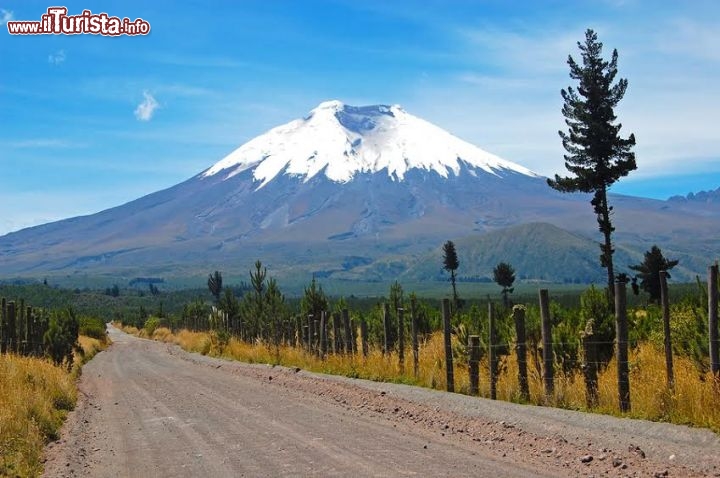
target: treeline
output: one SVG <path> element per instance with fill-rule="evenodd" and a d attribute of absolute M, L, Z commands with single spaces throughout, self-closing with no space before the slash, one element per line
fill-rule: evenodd
<path fill-rule="evenodd" d="M 367 346 L 398 351 L 399 336 L 409 337 L 413 322 L 420 339 L 442 328 L 440 301 L 423 299 L 405 291 L 398 281 L 391 285 L 386 298 L 362 301 L 328 297 L 316 279 L 312 278 L 300 299 L 289 303 L 276 282 L 258 260 L 250 274 L 250 289 L 239 297 L 222 283 L 222 275 L 218 270 L 208 277 L 208 287 L 212 300 L 197 299 L 186 304 L 179 314 L 154 314 L 144 310 L 122 318 L 122 324 L 143 328 L 150 336 L 159 326 L 175 330 L 210 331 L 221 346 L 233 338 L 250 343 L 304 347 L 320 341 L 320 320 L 324 317 L 328 351 L 344 349 L 346 343 L 359 343 L 362 334 Z M 538 374 L 542 370 L 541 311 L 535 295 L 525 301 L 511 300 L 512 269 L 505 263 L 497 268 L 496 279 L 503 283 L 496 296 L 470 302 L 459 298 L 451 302 L 451 322 L 457 360 L 467 361 L 468 336 L 479 335 L 480 358 L 486 357 L 491 346 L 500 368 L 517 340 L 512 311 L 515 305 L 520 304 L 525 310 L 525 337 L 531 364 Z M 592 335 L 597 365 L 601 369 L 612 359 L 615 340 L 615 319 L 606 291 L 591 286 L 579 296 L 579 305 L 564 305 L 551 294 L 549 313 L 551 318 L 554 365 L 563 373 L 569 375 L 582 370 L 588 335 Z M 671 305 L 673 348 L 675 354 L 692 358 L 701 371 L 708 369 L 707 289 L 700 283 L 686 288 Z M 628 315 L 629 345 L 633 348 L 644 341 L 662 346 L 664 339 L 661 307 L 651 301 L 648 305 L 634 310 Z M 494 310 L 492 345 L 490 341 L 490 309 Z M 348 327 L 342 322 L 345 315 L 348 319 Z M 641 296 L 647 301 L 651 296 Z"/>

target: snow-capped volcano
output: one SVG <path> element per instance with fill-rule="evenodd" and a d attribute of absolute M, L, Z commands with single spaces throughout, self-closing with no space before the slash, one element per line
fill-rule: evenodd
<path fill-rule="evenodd" d="M 466 258 L 464 264 L 485 264 L 484 269 L 463 269 L 462 275 L 488 274 L 500 259 L 517 265 L 529 259 L 563 264 L 561 276 L 552 276 L 553 280 L 574 280 L 580 276 L 564 267 L 579 256 L 583 264 L 596 264 L 596 247 L 585 248 L 575 235 L 597 238 L 597 224 L 590 211 L 588 195 L 560 193 L 549 188 L 544 178 L 523 167 L 490 154 L 407 112 L 398 106 L 351 106 L 333 100 L 319 105 L 305 117 L 277 127 L 253 139 L 206 170 L 177 185 L 105 211 L 30 228 L 0 237 L 0 275 L 79 277 L 94 274 L 129 277 L 204 277 L 214 269 L 246 279 L 247 270 L 258 258 L 276 275 L 305 281 L 313 275 L 341 280 L 394 280 L 412 277 L 438 277 L 441 266 L 436 250 L 445 240 L 488 234 L 511 226 L 546 222 L 571 232 L 564 236 L 547 226 L 515 229 L 483 243 L 482 254 Z M 715 257 L 720 231 L 720 211 L 683 203 L 614 196 L 617 249 L 633 251 L 635 264 L 642 259 L 642 249 L 655 242 L 670 248 L 692 272 L 705 270 L 707 257 Z M 544 257 L 534 245 L 545 243 L 557 255 Z M 424 276 L 414 273 L 424 267 L 430 272 Z M 465 249 L 473 249 L 473 241 L 467 239 Z M 548 280 L 551 276 L 527 277 Z"/>
<path fill-rule="evenodd" d="M 306 181 L 321 173 L 332 181 L 342 183 L 351 181 L 358 173 L 375 173 L 385 170 L 393 180 L 402 180 L 410 169 L 422 169 L 436 172 L 443 177 L 461 172 L 461 161 L 474 168 L 479 168 L 491 174 L 506 170 L 534 177 L 538 176 L 525 167 L 502 159 L 456 137 L 442 129 L 407 112 L 397 105 L 351 106 L 335 100 L 321 103 L 308 116 L 274 128 L 243 145 L 203 173 L 204 178 L 220 174 L 226 179 L 249 169 L 253 169 L 253 179 L 259 182 L 261 188 L 280 174 L 302 177 Z"/>

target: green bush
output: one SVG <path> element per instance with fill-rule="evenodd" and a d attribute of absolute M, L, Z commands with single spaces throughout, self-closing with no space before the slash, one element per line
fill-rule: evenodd
<path fill-rule="evenodd" d="M 95 317 L 90 317 L 84 316 L 80 318 L 79 334 L 82 335 L 104 341 L 107 339 L 106 328 L 103 320 Z"/>
<path fill-rule="evenodd" d="M 614 355 L 615 325 L 614 313 L 611 311 L 607 296 L 604 290 L 592 286 L 583 293 L 580 298 L 581 306 L 580 311 L 580 315 L 583 321 L 581 325 L 586 331 L 592 333 L 592 342 L 597 344 L 598 359 L 601 368 L 607 365 Z M 592 326 L 587 328 L 588 321 L 592 321 Z"/>
<path fill-rule="evenodd" d="M 149 317 L 145 322 L 143 327 L 149 338 L 150 337 L 151 337 L 156 329 L 160 326 L 160 319 L 156 317 Z"/>
<path fill-rule="evenodd" d="M 69 307 L 64 309 L 51 312 L 49 325 L 48 329 L 44 335 L 43 340 L 46 354 L 59 366 L 65 362 L 69 370 L 72 365 L 73 361 L 73 349 L 82 350 L 79 346 L 77 341 L 79 334 L 79 322 L 73 310 Z"/>

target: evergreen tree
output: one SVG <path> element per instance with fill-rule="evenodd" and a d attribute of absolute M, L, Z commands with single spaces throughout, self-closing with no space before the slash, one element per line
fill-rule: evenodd
<path fill-rule="evenodd" d="M 281 292 L 275 278 L 270 278 L 267 282 L 267 289 L 264 297 L 268 319 L 268 326 L 270 330 L 270 335 L 275 348 L 276 360 L 279 364 L 279 348 L 281 336 L 281 328 L 286 315 L 285 297 Z"/>
<path fill-rule="evenodd" d="M 225 287 L 223 290 L 223 294 L 220 299 L 218 305 L 219 309 L 223 311 L 226 315 L 231 334 L 238 334 L 239 332 L 240 304 L 233 291 L 230 287 Z"/>
<path fill-rule="evenodd" d="M 251 288 L 249 292 L 243 296 L 242 309 L 243 322 L 246 326 L 244 340 L 253 340 L 262 335 L 262 329 L 266 319 L 266 312 L 267 306 L 265 298 L 267 271 L 262 265 L 261 261 L 257 260 L 255 263 L 255 270 L 250 272 L 250 282 Z"/>
<path fill-rule="evenodd" d="M 565 151 L 565 166 L 572 176 L 548 179 L 548 184 L 558 191 L 594 193 L 591 201 L 604 242 L 600 244 L 601 253 L 600 260 L 601 266 L 607 269 L 608 297 L 613 298 L 614 280 L 612 233 L 615 229 L 610 222 L 613 208 L 609 205 L 607 194 L 611 185 L 637 168 L 634 154 L 631 150 L 636 143 L 633 133 L 625 140 L 620 135 L 621 124 L 617 123 L 614 109 L 625 94 L 628 83 L 626 79 L 621 79 L 614 83 L 617 72 L 617 50 L 613 50 L 612 57 L 609 62 L 602 58 L 602 44 L 593 30 L 587 29 L 584 44 L 577 42 L 582 58 L 582 65 L 576 63 L 572 56 L 567 57 L 571 78 L 580 82 L 577 89 L 569 88 L 561 91 L 564 102 L 562 110 L 568 130 L 559 132 Z"/>
<path fill-rule="evenodd" d="M 513 284 L 515 280 L 515 272 L 513 267 L 509 263 L 501 262 L 493 269 L 493 274 L 494 280 L 502 289 L 503 304 L 505 308 L 510 308 L 509 294 L 514 291 Z"/>
<path fill-rule="evenodd" d="M 660 279 L 659 275 L 660 271 L 668 271 L 678 264 L 679 260 L 669 260 L 664 257 L 659 247 L 653 245 L 651 249 L 644 254 L 644 261 L 638 265 L 631 265 L 630 269 L 638 272 L 637 276 L 641 280 L 639 286 L 643 290 L 649 294 L 651 302 L 659 303 L 661 296 Z"/>
<path fill-rule="evenodd" d="M 403 307 L 404 301 L 404 293 L 403 289 L 401 285 L 398 281 L 395 281 L 390 288 L 389 302 L 390 302 L 391 313 L 394 317 L 397 312 L 398 308 Z"/>
<path fill-rule="evenodd" d="M 73 350 L 82 350 L 77 342 L 79 335 L 79 321 L 72 308 L 68 307 L 61 310 L 55 311 L 51 315 L 48 328 L 43 337 L 43 341 L 46 354 L 53 360 L 56 365 L 61 365 L 65 362 L 69 371 L 73 362 Z"/>
<path fill-rule="evenodd" d="M 210 274 L 207 282 L 210 293 L 215 297 L 216 303 L 219 303 L 220 297 L 222 290 L 222 274 L 218 271 L 213 272 L 215 273 Z"/>
<path fill-rule="evenodd" d="M 449 240 L 443 245 L 443 251 L 444 255 L 443 260 L 443 268 L 451 273 L 451 281 L 453 292 L 453 304 L 456 311 L 458 307 L 458 296 L 456 288 L 456 271 L 459 266 L 459 262 L 454 243 Z"/>
<path fill-rule="evenodd" d="M 390 320 L 389 337 L 389 345 L 393 346 L 397 341 L 399 337 L 399 332 L 398 325 L 399 327 L 398 309 L 404 307 L 404 292 L 401 284 L 396 280 L 390 287 L 388 303 L 389 301 L 390 316 L 388 319 Z"/>
<path fill-rule="evenodd" d="M 310 286 L 304 289 L 304 294 L 301 300 L 301 312 L 306 319 L 308 315 L 313 315 L 314 318 L 319 319 L 321 311 L 327 311 L 329 306 L 328 300 L 323 290 L 321 285 L 318 285 L 314 276 L 313 277 Z"/>

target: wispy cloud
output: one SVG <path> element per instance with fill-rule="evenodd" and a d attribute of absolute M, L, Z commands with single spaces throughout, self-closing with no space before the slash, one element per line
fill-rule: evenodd
<path fill-rule="evenodd" d="M 204 97 L 216 95 L 216 92 L 207 88 L 175 83 L 173 84 L 162 85 L 157 88 L 164 95 L 168 94 L 173 96 L 186 97 Z"/>
<path fill-rule="evenodd" d="M 144 100 L 138 105 L 134 112 L 136 118 L 140 121 L 144 121 L 146 122 L 151 120 L 157 108 L 160 106 L 156 99 L 146 90 L 143 93 Z"/>
<path fill-rule="evenodd" d="M 7 24 L 7 22 L 14 20 L 14 16 L 13 12 L 5 9 L 0 9 L 0 26 L 3 25 Z"/>
<path fill-rule="evenodd" d="M 663 35 L 659 35 L 657 41 L 660 50 L 668 54 L 674 54 L 716 64 L 720 63 L 720 33 L 716 24 L 687 18 L 679 18 L 669 22 L 669 26 Z"/>
<path fill-rule="evenodd" d="M 49 63 L 54 65 L 58 65 L 62 63 L 66 60 L 66 55 L 65 50 L 58 50 L 57 52 L 53 53 L 48 56 L 48 61 Z"/>
<path fill-rule="evenodd" d="M 565 69 L 565 61 L 570 51 L 583 36 L 581 28 L 564 28 L 558 31 L 548 27 L 541 30 L 528 29 L 524 30 L 513 30 L 492 26 L 481 28 L 462 28 L 458 30 L 459 37 L 464 40 L 468 48 L 465 53 L 472 58 L 480 65 L 487 65 L 507 71 L 520 71 L 528 75 L 547 74 L 554 74 Z"/>
<path fill-rule="evenodd" d="M 79 143 L 62 139 L 48 138 L 35 138 L 30 139 L 6 141 L 0 140 L 0 144 L 4 147 L 16 149 L 27 149 L 50 148 L 80 148 L 88 146 L 84 143 Z"/>
<path fill-rule="evenodd" d="M 205 68 L 239 68 L 249 66 L 247 62 L 228 57 L 218 57 L 200 56 L 182 55 L 166 53 L 164 54 L 152 54 L 149 58 L 154 62 L 177 66 Z"/>

